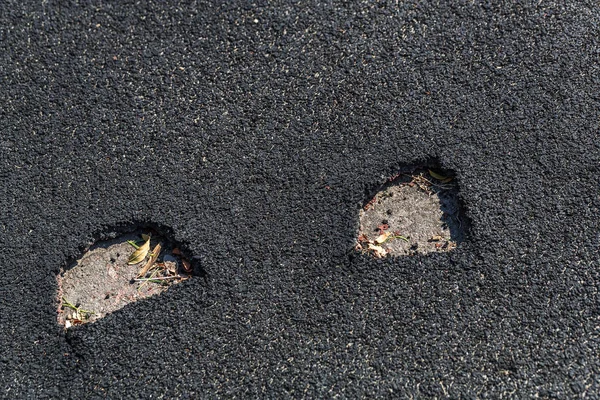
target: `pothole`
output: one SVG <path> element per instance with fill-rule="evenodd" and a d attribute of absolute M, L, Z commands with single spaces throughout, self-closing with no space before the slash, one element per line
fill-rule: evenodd
<path fill-rule="evenodd" d="M 153 229 L 144 229 L 109 240 L 99 242 L 90 247 L 81 258 L 58 275 L 58 322 L 66 328 L 96 321 L 128 304 L 144 298 L 162 293 L 171 286 L 192 278 L 195 269 L 199 268 L 189 254 L 163 234 Z"/>
<path fill-rule="evenodd" d="M 412 255 L 451 251 L 461 242 L 465 240 L 467 229 L 467 220 L 463 217 L 458 197 L 458 186 L 455 175 L 452 171 L 430 168 L 417 167 L 406 169 L 388 179 L 386 183 L 360 210 L 360 224 L 355 250 L 378 257 Z"/>

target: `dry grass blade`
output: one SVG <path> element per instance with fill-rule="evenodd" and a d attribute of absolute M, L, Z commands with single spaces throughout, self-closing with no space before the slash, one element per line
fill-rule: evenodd
<path fill-rule="evenodd" d="M 138 248 L 130 257 L 128 261 L 129 266 L 130 265 L 137 264 L 143 261 L 148 253 L 150 249 L 150 238 L 148 237 L 143 245 Z"/>
<path fill-rule="evenodd" d="M 143 276 L 149 271 L 152 266 L 156 261 L 161 250 L 161 245 L 159 242 L 152 251 L 152 255 L 148 261 L 140 271 L 137 276 L 138 278 Z"/>

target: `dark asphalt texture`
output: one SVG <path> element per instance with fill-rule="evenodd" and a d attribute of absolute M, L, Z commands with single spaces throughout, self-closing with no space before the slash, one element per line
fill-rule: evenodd
<path fill-rule="evenodd" d="M 0 345 L 1 397 L 6 398 L 429 398 L 595 398 L 600 391 L 600 3 L 593 1 L 454 2 L 414 1 L 366 2 L 165 2 L 4 1 L 0 7 Z M 64 332 L 56 321 L 56 275 L 95 240 L 120 227 L 163 226 L 198 257 L 207 276 L 177 285 L 161 296 L 135 303 L 96 323 Z M 452 253 L 378 260 L 351 252 L 358 226 L 358 211 L 369 194 L 403 165 L 431 161 L 456 172 L 470 229 L 469 238 Z"/>

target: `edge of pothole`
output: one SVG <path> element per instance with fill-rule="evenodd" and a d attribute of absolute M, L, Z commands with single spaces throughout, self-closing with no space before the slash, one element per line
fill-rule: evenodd
<path fill-rule="evenodd" d="M 65 278 L 89 254 L 95 251 L 101 252 L 113 246 L 129 246 L 126 239 L 142 233 L 150 233 L 163 244 L 162 249 L 168 249 L 160 258 L 160 264 L 166 256 L 173 258 L 172 249 L 178 249 L 178 257 L 175 261 L 175 274 L 179 275 L 179 268 L 184 266 L 182 260 L 187 260 L 187 279 L 194 277 L 202 277 L 206 279 L 207 275 L 198 257 L 193 255 L 189 248 L 189 244 L 183 241 L 176 240 L 173 229 L 162 225 L 151 223 L 129 223 L 108 227 L 93 234 L 92 239 L 78 248 L 77 256 L 67 260 L 59 270 L 56 277 L 57 281 L 56 303 L 57 307 L 57 323 L 65 328 L 65 317 L 61 318 L 61 312 L 64 312 L 65 304 L 64 296 Z M 122 282 L 122 276 L 115 272 L 115 268 L 112 269 L 107 260 L 107 274 L 100 277 L 98 285 L 99 289 L 103 287 L 103 282 L 109 280 L 109 276 L 115 279 L 121 279 L 119 284 L 123 286 L 134 284 L 132 280 Z M 162 293 L 175 283 L 174 283 L 155 293 L 144 296 L 125 302 L 120 306 L 100 317 L 84 323 L 94 322 L 99 319 L 143 298 Z M 137 268 L 141 268 L 146 261 L 132 266 L 134 275 Z M 122 268 L 127 263 L 120 260 L 119 264 Z M 104 288 L 110 292 L 110 285 L 106 284 Z M 125 247 L 131 252 L 136 250 L 132 247 Z M 108 255 L 114 264 L 117 260 Z M 70 304 L 82 309 L 78 304 Z M 127 271 L 130 276 L 132 270 Z M 93 273 L 89 269 L 86 273 Z M 109 292 L 106 298 L 110 298 Z M 123 256 L 127 259 L 128 254 Z"/>
<path fill-rule="evenodd" d="M 430 159 L 424 162 L 399 165 L 391 171 L 383 182 L 371 185 L 365 189 L 365 198 L 358 212 L 358 224 L 354 244 L 354 251 L 365 254 L 366 253 L 377 258 L 412 256 L 419 254 L 424 255 L 433 252 L 446 252 L 454 250 L 459 244 L 468 240 L 470 233 L 470 220 L 467 214 L 467 210 L 460 196 L 460 181 L 458 175 L 453 169 L 443 167 L 436 159 Z M 439 202 L 440 215 L 442 221 L 441 226 L 446 225 L 449 231 L 446 236 L 440 233 L 431 233 L 428 241 L 432 245 L 424 246 L 419 251 L 418 244 L 423 243 L 424 237 L 414 242 L 410 250 L 406 246 L 384 246 L 385 242 L 390 239 L 410 242 L 411 232 L 401 232 L 388 225 L 385 215 L 380 214 L 381 223 L 376 229 L 377 233 L 365 232 L 363 224 L 366 214 L 371 206 L 376 202 L 381 202 L 381 197 L 388 192 L 404 185 L 419 186 L 430 198 L 434 194 Z M 449 224 L 444 218 L 455 218 L 459 221 L 450 220 Z M 397 247 L 403 251 L 396 249 L 391 250 L 390 247 Z M 402 224 L 405 230 L 407 224 Z M 429 185 L 433 187 L 420 187 Z M 436 180 L 441 177 L 445 179 Z"/>

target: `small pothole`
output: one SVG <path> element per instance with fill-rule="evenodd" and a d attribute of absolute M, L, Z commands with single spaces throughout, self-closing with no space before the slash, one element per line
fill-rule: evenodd
<path fill-rule="evenodd" d="M 173 285 L 192 278 L 195 269 L 199 268 L 187 252 L 163 234 L 155 230 L 145 229 L 109 240 L 99 242 L 90 247 L 74 264 L 62 270 L 58 277 L 58 322 L 66 328 L 96 321 L 128 304 L 144 298 L 162 293 Z"/>
<path fill-rule="evenodd" d="M 462 210 L 458 199 L 458 187 L 455 174 L 447 170 L 420 167 L 406 169 L 390 178 L 373 197 L 369 199 L 360 211 L 360 224 L 355 250 L 378 257 L 424 254 L 434 252 L 445 252 L 453 250 L 459 243 L 465 240 L 467 228 L 467 220 L 461 214 Z"/>

